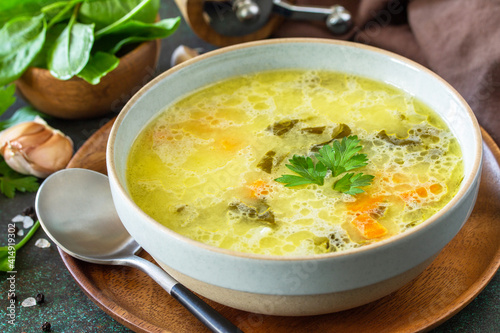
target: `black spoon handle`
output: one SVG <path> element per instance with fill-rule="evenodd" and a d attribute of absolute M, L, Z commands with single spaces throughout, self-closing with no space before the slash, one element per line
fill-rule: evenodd
<path fill-rule="evenodd" d="M 192 313 L 192 314 L 213 332 L 222 333 L 244 333 L 240 329 L 202 300 L 188 289 L 180 284 L 178 283 L 172 287 L 170 294 Z"/>

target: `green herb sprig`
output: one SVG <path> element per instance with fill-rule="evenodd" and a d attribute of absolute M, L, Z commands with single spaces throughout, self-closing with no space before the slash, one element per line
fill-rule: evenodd
<path fill-rule="evenodd" d="M 98 84 L 103 76 L 117 67 L 119 63 L 118 51 L 122 49 L 125 44 L 138 43 L 150 40 L 165 38 L 172 34 L 179 26 L 180 18 L 170 18 L 155 22 L 159 9 L 159 0 L 1 0 L 0 5 L 0 86 L 11 83 L 21 76 L 30 65 L 48 69 L 54 77 L 64 80 L 77 76 L 92 84 Z"/>
<path fill-rule="evenodd" d="M 284 183 L 286 187 L 292 187 L 301 185 L 312 184 L 323 185 L 329 169 L 333 177 L 337 177 L 345 173 L 345 175 L 334 183 L 333 189 L 348 194 L 353 195 L 364 192 L 360 187 L 369 186 L 374 178 L 374 176 L 361 173 L 346 173 L 348 171 L 360 168 L 368 164 L 368 159 L 366 155 L 358 152 L 363 148 L 360 144 L 360 140 L 355 136 L 344 137 L 341 141 L 335 139 L 331 145 L 325 145 L 314 155 L 318 161 L 314 163 L 311 157 L 307 157 L 295 155 L 289 161 L 291 164 L 284 165 L 289 169 L 299 175 L 284 175 L 274 180 L 279 182 Z"/>
<path fill-rule="evenodd" d="M 15 260 L 17 251 L 25 245 L 29 239 L 31 239 L 39 227 L 41 223 L 37 220 L 33 226 L 23 239 L 17 244 L 13 246 L 8 246 L 0 247 L 0 270 L 5 272 L 14 271 L 15 267 Z"/>
<path fill-rule="evenodd" d="M 336 182 L 333 187 L 334 189 L 347 194 L 354 195 L 365 191 L 359 188 L 370 185 L 374 177 L 375 176 L 369 175 L 365 175 L 361 173 L 356 174 L 352 173 L 347 173 L 340 179 Z"/>
<path fill-rule="evenodd" d="M 36 192 L 39 187 L 38 179 L 36 177 L 23 175 L 11 169 L 7 164 L 1 156 L 0 159 L 0 192 L 8 198 L 13 198 L 16 192 Z"/>
<path fill-rule="evenodd" d="M 294 155 L 292 159 L 289 160 L 292 165 L 286 165 L 290 170 L 300 175 L 301 176 L 291 175 L 284 175 L 279 178 L 274 179 L 279 182 L 285 183 L 287 187 L 303 185 L 307 184 L 311 184 L 324 185 L 324 179 L 327 173 L 327 167 L 322 163 L 317 163 L 316 166 L 310 157 L 306 157 Z"/>

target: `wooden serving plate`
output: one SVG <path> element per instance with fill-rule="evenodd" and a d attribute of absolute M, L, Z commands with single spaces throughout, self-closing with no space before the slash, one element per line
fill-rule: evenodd
<path fill-rule="evenodd" d="M 390 295 L 361 307 L 327 315 L 304 317 L 283 317 L 254 314 L 234 309 L 206 300 L 211 305 L 245 332 L 365 332 L 368 323 L 371 332 L 412 332 L 429 330 L 439 325 L 457 313 L 476 297 L 494 276 L 500 265 L 500 149 L 483 129 L 484 165 L 477 203 L 471 216 L 457 236 L 446 246 L 432 264 L 412 282 Z M 140 271 L 125 267 L 95 265 L 77 260 L 59 250 L 64 263 L 76 281 L 88 296 L 107 313 L 119 322 L 137 332 L 204 332 L 208 330 L 150 278 Z M 105 147 L 113 119 L 92 136 L 74 156 L 68 167 L 82 167 L 106 173 L 105 158 Z M 143 251 L 142 256 L 151 260 L 149 255 Z"/>

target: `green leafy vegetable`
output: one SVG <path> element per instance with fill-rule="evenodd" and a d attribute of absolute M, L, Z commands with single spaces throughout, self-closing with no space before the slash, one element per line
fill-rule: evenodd
<path fill-rule="evenodd" d="M 0 31 L 0 86 L 6 85 L 20 77 L 42 49 L 45 40 L 46 24 L 43 14 L 33 17 L 18 17 L 6 23 Z"/>
<path fill-rule="evenodd" d="M 334 189 L 347 194 L 353 195 L 364 192 L 363 190 L 359 188 L 365 186 L 370 185 L 374 177 L 375 176 L 369 175 L 364 175 L 361 173 L 356 174 L 352 173 L 346 173 L 343 177 L 336 182 L 333 187 Z"/>
<path fill-rule="evenodd" d="M 101 78 L 111 71 L 115 69 L 119 64 L 119 58 L 118 58 L 112 54 L 98 51 L 94 56 L 93 54 L 90 59 L 86 65 L 83 69 L 77 76 L 84 79 L 88 82 L 92 84 L 98 84 Z"/>
<path fill-rule="evenodd" d="M 268 130 L 272 131 L 274 135 L 279 136 L 281 136 L 289 132 L 299 121 L 298 119 L 294 119 L 290 120 L 286 119 L 285 120 L 279 121 L 268 127 Z"/>
<path fill-rule="evenodd" d="M 14 95 L 15 91 L 15 86 L 13 85 L 9 85 L 4 87 L 0 87 L 0 115 L 1 115 L 14 103 L 16 99 Z"/>
<path fill-rule="evenodd" d="M 11 126 L 19 123 L 33 120 L 36 116 L 47 118 L 47 115 L 41 113 L 32 107 L 28 106 L 18 109 L 9 119 L 2 121 L 0 121 L 0 131 L 1 131 Z"/>
<path fill-rule="evenodd" d="M 45 16 L 45 17 L 48 22 L 47 29 L 60 22 L 71 18 L 71 10 L 76 4 L 80 3 L 85 0 L 73 0 L 69 1 L 61 1 L 53 3 L 42 8 L 42 12 Z"/>
<path fill-rule="evenodd" d="M 141 21 L 147 23 L 152 23 L 155 21 L 159 8 L 159 0 L 95 0 L 93 1 L 87 1 L 83 3 L 79 12 L 79 20 L 83 23 L 95 23 L 97 32 L 111 25 L 116 25 L 130 19 Z"/>
<path fill-rule="evenodd" d="M 37 221 L 30 230 L 22 240 L 17 244 L 13 246 L 8 246 L 0 247 L 0 271 L 4 271 L 6 272 L 15 270 L 15 259 L 17 251 L 23 247 L 27 242 L 36 232 L 40 225 L 39 221 Z"/>
<path fill-rule="evenodd" d="M 180 18 L 174 18 L 170 19 L 165 19 L 156 23 L 145 23 L 138 21 L 129 21 L 113 28 L 100 35 L 98 40 L 95 43 L 95 49 L 107 52 L 114 54 L 118 52 L 123 46 L 127 44 L 143 42 L 149 40 L 166 38 L 176 31 L 180 23 Z"/>
<path fill-rule="evenodd" d="M 117 66 L 117 53 L 125 44 L 138 43 L 167 37 L 177 30 L 181 18 L 165 19 L 155 23 L 159 9 L 159 0 L 0 0 L 0 87 L 12 82 L 21 76 L 30 65 L 48 69 L 54 77 L 65 80 L 78 76 L 92 84 L 98 84 L 101 78 Z M 104 55 L 99 52 L 108 53 Z"/>
<path fill-rule="evenodd" d="M 274 180 L 287 184 L 284 186 L 289 187 L 307 184 L 313 184 L 324 185 L 324 179 L 327 173 L 327 169 L 323 163 L 319 162 L 315 165 L 310 157 L 306 157 L 294 155 L 289 161 L 291 165 L 287 164 L 286 167 L 293 171 L 301 176 L 289 175 L 284 175 Z"/>
<path fill-rule="evenodd" d="M 350 170 L 356 169 L 367 165 L 367 155 L 358 153 L 362 148 L 357 136 L 350 136 L 332 142 L 332 146 L 326 145 L 321 148 L 315 156 L 318 161 L 315 165 L 313 158 L 294 155 L 290 160 L 291 165 L 285 166 L 299 175 L 284 175 L 274 180 L 285 184 L 286 187 L 290 187 L 308 184 L 313 184 L 322 185 L 329 169 L 333 177 L 337 177 Z M 364 192 L 360 187 L 370 185 L 375 176 L 369 175 L 347 173 L 341 178 L 334 182 L 333 189 L 348 194 L 353 195 Z"/>
<path fill-rule="evenodd" d="M 126 23 L 130 20 L 138 13 L 143 9 L 149 4 L 153 2 L 150 0 L 142 0 L 141 2 L 134 7 L 130 9 L 127 13 L 122 16 L 117 20 L 106 26 L 96 32 L 96 37 L 98 37 L 119 26 Z M 152 23 L 147 19 L 146 18 L 146 22 Z M 123 5 L 122 1 L 119 2 Z"/>
<path fill-rule="evenodd" d="M 47 69 L 47 61 L 49 54 L 54 47 L 56 41 L 68 24 L 64 23 L 61 23 L 53 26 L 47 29 L 46 34 L 44 46 L 37 56 L 30 65 L 30 66 Z"/>
<path fill-rule="evenodd" d="M 9 198 L 14 198 L 16 191 L 23 192 L 36 192 L 39 187 L 38 179 L 33 176 L 27 176 L 16 172 L 9 167 L 3 158 L 0 158 L 0 192 Z"/>
<path fill-rule="evenodd" d="M 94 28 L 93 24 L 88 25 L 76 22 L 76 9 L 79 7 L 75 7 L 75 11 L 69 23 L 56 40 L 51 51 L 49 51 L 48 58 L 48 68 L 53 76 L 62 80 L 66 80 L 71 78 L 80 72 L 86 65 L 90 57 L 90 52 L 92 48 L 94 40 L 93 32 Z"/>
<path fill-rule="evenodd" d="M 323 146 L 316 155 L 317 159 L 323 163 L 331 170 L 334 177 L 350 170 L 362 167 L 367 165 L 367 158 L 366 154 L 357 154 L 363 148 L 359 145 L 360 141 L 356 136 L 350 136 L 348 137 L 344 137 L 341 141 L 335 140 L 332 142 L 332 146 L 328 145 Z"/>
<path fill-rule="evenodd" d="M 6 22 L 10 20 L 14 17 L 29 16 L 34 16 L 38 15 L 43 7 L 55 2 L 62 1 L 60 0 L 0 0 L 0 27 Z"/>

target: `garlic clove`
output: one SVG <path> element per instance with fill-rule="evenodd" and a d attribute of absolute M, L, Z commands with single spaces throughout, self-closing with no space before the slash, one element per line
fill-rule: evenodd
<path fill-rule="evenodd" d="M 41 173 L 47 173 L 47 176 L 52 173 L 66 167 L 73 154 L 73 144 L 70 138 L 64 135 L 62 132 L 54 131 L 53 135 L 43 143 L 36 147 L 27 154 L 27 159 L 37 165 L 33 167 L 34 171 Z"/>
<path fill-rule="evenodd" d="M 24 174 L 30 174 L 40 178 L 44 178 L 54 172 L 64 168 L 70 160 L 73 154 L 73 144 L 72 140 L 61 132 L 50 127 L 40 118 L 30 122 L 21 123 L 13 126 L 5 130 L 0 133 L 0 151 L 9 167 L 18 172 Z"/>
<path fill-rule="evenodd" d="M 9 144 L 19 150 L 22 150 L 26 155 L 31 150 L 35 148 L 40 145 L 40 143 L 48 140 L 53 136 L 52 131 L 48 128 L 44 128 L 37 132 L 29 134 L 24 133 L 15 139 L 9 140 Z"/>
<path fill-rule="evenodd" d="M 46 130 L 44 125 L 34 121 L 29 122 L 24 122 L 10 127 L 0 132 L 0 153 L 3 154 L 3 150 L 8 142 L 18 138 L 24 135 L 31 135 Z"/>
<path fill-rule="evenodd" d="M 32 167 L 31 167 L 29 162 L 25 159 L 19 151 L 11 149 L 13 147 L 7 147 L 4 149 L 3 156 L 5 161 L 9 167 L 19 173 L 27 175 L 31 174 Z M 39 178 L 44 178 L 43 176 Z"/>
<path fill-rule="evenodd" d="M 181 63 L 186 61 L 199 55 L 199 50 L 190 48 L 184 45 L 179 45 L 173 52 L 171 56 L 171 60 L 170 63 L 171 67 L 173 67 Z"/>

